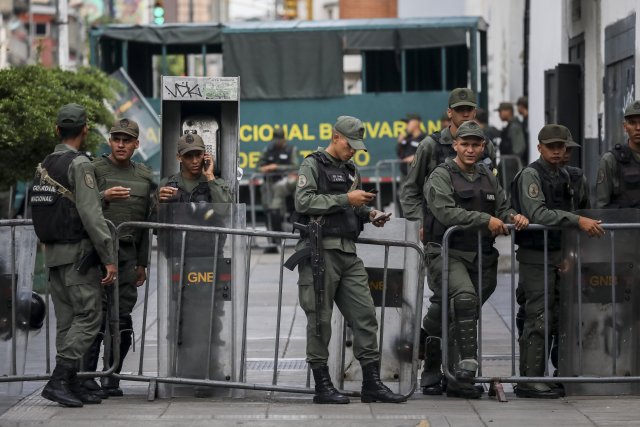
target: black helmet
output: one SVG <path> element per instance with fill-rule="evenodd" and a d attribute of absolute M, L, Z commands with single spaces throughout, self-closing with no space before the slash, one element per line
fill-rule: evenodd
<path fill-rule="evenodd" d="M 30 312 L 29 325 L 30 329 L 35 330 L 42 328 L 43 324 L 46 314 L 46 305 L 44 299 L 37 293 L 32 291 L 31 296 L 31 307 Z"/>

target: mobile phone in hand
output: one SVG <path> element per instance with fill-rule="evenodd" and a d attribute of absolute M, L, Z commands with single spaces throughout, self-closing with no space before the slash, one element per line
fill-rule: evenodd
<path fill-rule="evenodd" d="M 392 215 L 392 213 L 390 212 L 388 213 L 380 212 L 373 218 L 372 222 L 382 222 L 384 221 Z"/>
<path fill-rule="evenodd" d="M 365 191 L 372 194 L 378 194 L 378 190 L 374 188 L 370 189 Z"/>

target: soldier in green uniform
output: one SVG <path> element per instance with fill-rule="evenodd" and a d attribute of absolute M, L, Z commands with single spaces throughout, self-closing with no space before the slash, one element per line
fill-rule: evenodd
<path fill-rule="evenodd" d="M 349 399 L 334 388 L 327 368 L 328 346 L 331 335 L 331 318 L 334 301 L 352 327 L 354 335 L 354 354 L 361 364 L 363 375 L 361 402 L 403 402 L 404 396 L 393 393 L 380 381 L 379 370 L 380 355 L 377 343 L 377 320 L 368 282 L 368 277 L 362 261 L 356 254 L 355 240 L 362 229 L 362 224 L 372 220 L 381 213 L 366 205 L 374 200 L 375 195 L 362 190 L 360 177 L 351 159 L 357 150 L 366 150 L 364 143 L 364 125 L 358 118 L 340 115 L 335 123 L 330 144 L 326 149 L 320 149 L 305 158 L 300 168 L 295 200 L 297 222 L 305 224 L 315 222 L 321 226 L 322 237 L 319 244 L 324 260 L 323 264 L 312 266 L 311 259 L 303 259 L 299 265 L 299 297 L 300 303 L 307 316 L 307 361 L 312 368 L 316 392 L 313 402 L 324 404 L 349 403 Z M 324 268 L 324 295 L 320 305 L 316 307 L 316 295 L 314 291 L 314 269 L 317 273 Z M 300 252 L 310 245 L 309 237 L 305 233 L 295 248 Z M 389 218 L 381 217 L 372 224 L 381 228 Z"/>
<path fill-rule="evenodd" d="M 577 227 L 591 236 L 601 236 L 605 233 L 599 221 L 571 213 L 575 207 L 572 187 L 568 172 L 561 166 L 567 142 L 572 140 L 569 130 L 562 125 L 550 124 L 544 126 L 538 134 L 540 158 L 521 171 L 514 179 L 512 186 L 512 201 L 514 208 L 529 218 L 534 223 L 548 226 Z M 519 275 L 518 292 L 524 299 L 526 316 L 524 321 L 523 332 L 519 340 L 520 348 L 520 375 L 534 377 L 543 376 L 548 359 L 545 349 L 545 332 L 550 339 L 555 333 L 557 328 L 556 288 L 559 278 L 559 265 L 561 261 L 561 231 L 553 230 L 548 232 L 547 260 L 548 268 L 546 274 L 548 286 L 547 301 L 549 318 L 548 322 L 550 330 L 545 331 L 545 301 L 544 236 L 543 231 L 534 231 L 526 230 L 516 234 L 516 242 L 519 246 L 517 253 L 519 264 Z M 521 397 L 548 398 L 557 398 L 561 395 L 544 383 L 520 383 L 516 389 L 516 394 Z"/>
<path fill-rule="evenodd" d="M 265 174 L 263 184 L 261 188 L 261 200 L 267 219 L 268 230 L 282 231 L 283 218 L 286 213 L 286 197 L 295 192 L 296 178 L 289 179 L 290 173 L 298 170 L 298 158 L 295 146 L 288 144 L 283 130 L 279 128 L 273 131 L 273 140 L 264 151 L 258 164 L 258 170 Z M 265 248 L 265 253 L 278 253 L 278 247 L 274 245 Z M 280 243 L 274 240 L 273 244 Z"/>
<path fill-rule="evenodd" d="M 490 168 L 479 161 L 486 145 L 484 132 L 478 123 L 466 121 L 458 129 L 453 147 L 457 154 L 453 160 L 449 158 L 432 172 L 424 187 L 424 195 L 428 204 L 423 227 L 429 231 L 424 239 L 428 269 L 428 284 L 433 293 L 428 311 L 423 320 L 424 329 L 429 332 L 431 340 L 437 341 L 441 334 L 441 308 L 444 300 L 450 307 L 451 331 L 449 351 L 451 366 L 457 381 L 449 381 L 446 390 L 447 396 L 470 398 L 479 398 L 481 393 L 471 382 L 477 370 L 477 331 L 478 305 L 478 249 L 477 228 L 482 229 L 482 303 L 486 302 L 494 291 L 497 283 L 497 270 L 498 252 L 493 246 L 495 235 L 508 234 L 505 222 L 513 223 L 518 231 L 528 225 L 527 218 L 510 209 L 508 199 Z M 473 229 L 455 232 L 450 239 L 448 295 L 442 296 L 442 266 L 441 245 L 445 231 L 454 224 Z M 427 357 L 422 380 L 431 383 L 440 382 L 440 366 Z"/>
<path fill-rule="evenodd" d="M 623 126 L 628 136 L 627 144 L 616 144 L 613 149 L 603 155 L 601 159 L 597 177 L 595 208 L 640 208 L 640 186 L 638 176 L 640 176 L 640 100 L 636 100 L 625 109 Z"/>
<path fill-rule="evenodd" d="M 88 158 L 79 151 L 88 134 L 86 109 L 77 104 L 67 104 L 58 111 L 56 132 L 61 141 L 39 166 L 30 195 L 34 228 L 39 239 L 45 246 L 45 263 L 49 270 L 49 282 L 56 315 L 56 365 L 50 380 L 41 392 L 43 397 L 68 407 L 81 407 L 85 403 L 100 403 L 101 399 L 85 390 L 77 376 L 79 362 L 99 332 L 102 314 L 102 286 L 111 285 L 116 277 L 112 238 L 102 213 L 93 166 Z M 104 265 L 105 273 L 101 272 L 100 265 Z"/>
<path fill-rule="evenodd" d="M 423 188 L 426 180 L 434 169 L 448 158 L 453 158 L 456 154 L 453 148 L 454 139 L 459 126 L 466 121 L 474 120 L 477 106 L 474 92 L 466 88 L 456 88 L 449 93 L 447 116 L 450 120 L 449 126 L 425 138 L 420 144 L 409 167 L 406 178 L 401 188 L 400 201 L 405 219 L 422 222 L 424 214 L 426 200 L 423 194 Z M 438 339 L 428 339 L 425 351 L 425 367 L 421 381 L 422 393 L 429 395 L 438 395 L 442 393 L 440 368 L 441 362 L 440 344 Z M 495 149 L 493 144 L 486 144 L 481 159 L 492 169 L 495 164 Z M 439 336 L 439 328 L 433 331 L 422 331 L 423 336 L 430 335 L 434 337 Z M 423 241 L 429 231 L 420 226 L 420 237 Z"/>
<path fill-rule="evenodd" d="M 154 193 L 151 170 L 143 164 L 130 161 L 139 144 L 139 126 L 134 120 L 123 118 L 114 123 L 110 130 L 109 144 L 112 152 L 93 160 L 98 187 L 102 201 L 102 208 L 105 218 L 111 221 L 117 226 L 124 222 L 149 220 L 154 205 L 152 195 Z M 120 372 L 124 360 L 131 346 L 133 329 L 131 314 L 137 299 L 137 288 L 145 282 L 149 248 L 147 231 L 142 229 L 121 229 L 119 236 L 118 269 L 119 320 L 120 340 L 119 362 L 116 372 Z M 102 390 L 93 379 L 88 379 L 83 383 L 86 388 L 108 396 L 122 396 L 123 392 L 119 386 L 119 379 L 101 376 Z M 105 294 L 103 318 L 103 328 L 96 338 L 85 358 L 85 370 L 96 371 L 101 345 L 106 325 L 107 307 Z M 113 362 L 113 353 L 108 357 L 110 366 Z"/>
<path fill-rule="evenodd" d="M 161 180 L 159 192 L 159 202 L 178 202 L 182 203 L 193 202 L 218 203 L 233 203 L 229 186 L 223 179 L 214 175 L 214 163 L 210 154 L 205 154 L 205 147 L 202 138 L 196 134 L 186 134 L 179 139 L 177 157 L 180 163 L 181 171 L 177 174 Z"/>
<path fill-rule="evenodd" d="M 400 202 L 405 216 L 408 220 L 422 221 L 424 213 L 423 202 L 424 204 L 423 189 L 424 183 L 435 167 L 444 162 L 446 158 L 456 157 L 453 148 L 453 143 L 458 127 L 464 122 L 475 118 L 477 104 L 475 94 L 468 88 L 455 88 L 449 95 L 447 114 L 451 121 L 448 127 L 425 138 L 419 145 L 409 166 L 406 178 L 401 188 Z M 495 164 L 495 150 L 492 144 L 486 144 L 482 160 L 490 163 L 491 169 Z"/>

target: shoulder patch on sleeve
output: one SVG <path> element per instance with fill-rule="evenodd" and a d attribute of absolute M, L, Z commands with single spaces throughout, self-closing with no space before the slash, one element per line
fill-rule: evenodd
<path fill-rule="evenodd" d="M 88 173 L 85 173 L 84 180 L 86 186 L 92 189 L 96 188 L 95 187 L 95 182 L 93 177 L 92 174 Z"/>
<path fill-rule="evenodd" d="M 597 184 L 600 184 L 604 182 L 605 176 L 604 170 L 601 167 L 598 171 L 597 178 Z"/>
<path fill-rule="evenodd" d="M 537 198 L 539 194 L 539 188 L 537 184 L 535 183 L 531 183 L 528 188 L 528 193 L 529 197 L 533 198 Z"/>
<path fill-rule="evenodd" d="M 307 179 L 305 175 L 299 175 L 298 180 L 297 186 L 300 188 L 301 188 L 305 187 L 307 183 Z"/>

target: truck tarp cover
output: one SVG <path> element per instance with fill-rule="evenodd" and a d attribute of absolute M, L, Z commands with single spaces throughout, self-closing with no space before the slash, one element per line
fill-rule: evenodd
<path fill-rule="evenodd" d="M 116 26 L 106 27 L 102 37 L 111 39 L 133 41 L 139 43 L 145 43 L 161 45 L 176 45 L 185 44 L 189 45 L 198 44 L 218 44 L 222 42 L 222 25 L 217 25 L 199 26 L 177 25 L 151 26 Z"/>
<path fill-rule="evenodd" d="M 304 32 L 272 33 L 274 32 L 225 34 L 223 48 L 225 76 L 240 76 L 242 99 L 305 98 L 330 97 L 343 96 L 342 42 L 339 33 L 319 32 Z"/>

